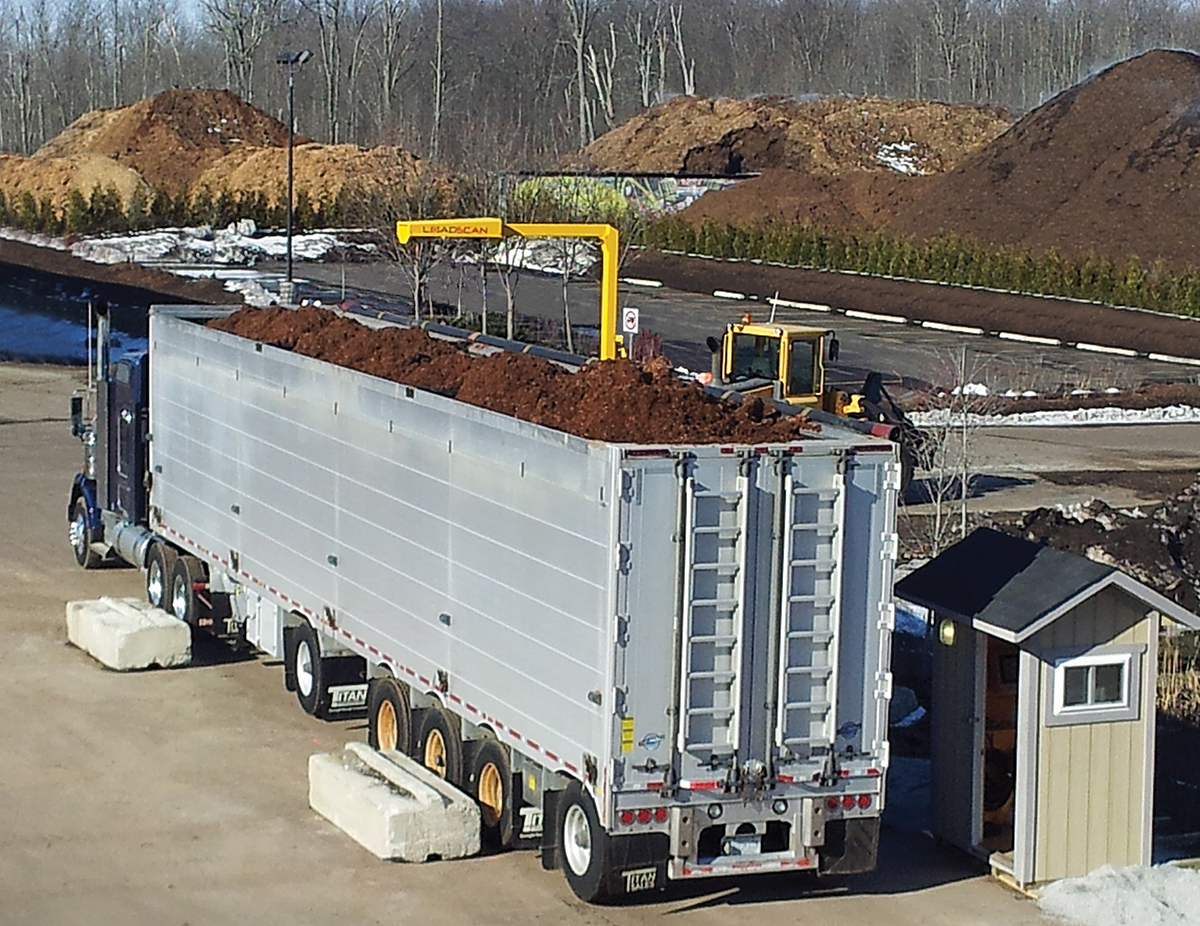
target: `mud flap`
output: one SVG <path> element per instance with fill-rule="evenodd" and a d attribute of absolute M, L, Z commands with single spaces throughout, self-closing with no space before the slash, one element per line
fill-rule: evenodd
<path fill-rule="evenodd" d="M 663 888 L 666 883 L 666 871 L 670 848 L 669 836 L 665 833 L 645 833 L 633 835 L 611 837 L 609 847 L 608 895 L 612 897 Z"/>
<path fill-rule="evenodd" d="M 880 827 L 879 816 L 827 821 L 825 827 L 825 844 L 819 851 L 820 860 L 819 873 L 823 875 L 836 875 L 868 872 L 876 869 Z"/>

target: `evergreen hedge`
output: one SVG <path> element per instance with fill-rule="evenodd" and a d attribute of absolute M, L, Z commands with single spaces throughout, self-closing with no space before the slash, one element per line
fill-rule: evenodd
<path fill-rule="evenodd" d="M 791 266 L 844 271 L 988 288 L 1018 293 L 1058 296 L 1200 317 L 1200 269 L 1172 270 L 1162 260 L 1146 267 L 1136 255 L 1121 265 L 1107 257 L 1091 254 L 1069 260 L 1052 250 L 1040 255 L 1009 247 L 988 245 L 951 235 L 918 242 L 907 238 L 833 231 L 809 225 L 773 224 L 758 226 L 710 222 L 694 225 L 679 217 L 668 217 L 649 225 L 641 234 L 639 243 L 647 247 L 726 258 L 768 261 Z"/>

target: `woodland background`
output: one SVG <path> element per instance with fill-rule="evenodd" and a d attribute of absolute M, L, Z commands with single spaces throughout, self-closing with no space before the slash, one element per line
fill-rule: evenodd
<path fill-rule="evenodd" d="M 0 151 L 29 154 L 85 111 L 130 103 L 170 87 L 225 87 L 281 119 L 286 119 L 286 79 L 274 62 L 279 51 L 310 49 L 315 56 L 296 77 L 297 130 L 320 142 L 398 145 L 457 169 L 545 168 L 632 115 L 676 94 L 720 96 L 843 94 L 986 103 L 1023 113 L 1105 65 L 1153 47 L 1200 47 L 1200 6 L 1178 0 L 516 0 L 199 0 L 187 9 L 157 0 L 0 0 Z"/>

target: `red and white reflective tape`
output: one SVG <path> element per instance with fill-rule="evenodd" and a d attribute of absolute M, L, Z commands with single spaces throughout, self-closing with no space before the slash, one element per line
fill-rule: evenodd
<path fill-rule="evenodd" d="M 303 613 L 316 622 L 339 634 L 347 643 L 352 644 L 375 655 L 398 671 L 418 680 L 425 686 L 432 685 L 432 680 L 344 629 L 327 620 L 275 588 L 270 586 L 244 570 L 239 569 L 238 573 L 241 577 Z M 510 727 L 455 694 L 448 694 L 449 699 L 498 729 L 508 731 L 512 737 L 574 775 L 578 775 L 579 767 L 562 759 L 556 754 L 528 737 L 524 737 Z M 172 528 L 161 524 L 160 530 L 210 560 L 232 570 L 230 563 Z"/>

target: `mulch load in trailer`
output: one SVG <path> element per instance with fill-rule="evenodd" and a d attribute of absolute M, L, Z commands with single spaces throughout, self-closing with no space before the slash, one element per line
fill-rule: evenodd
<path fill-rule="evenodd" d="M 784 417 L 757 398 L 740 404 L 723 402 L 705 394 L 700 387 L 675 378 L 670 363 L 661 357 L 641 367 L 625 361 L 592 365 L 572 373 L 542 358 L 506 352 L 486 357 L 470 357 L 460 346 L 432 338 L 418 329 L 394 328 L 374 329 L 326 309 L 245 308 L 226 318 L 209 321 L 212 327 L 376 376 L 437 393 L 464 402 L 589 439 L 633 443 L 786 443 L 819 433 L 820 425 L 795 417 Z"/>

